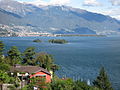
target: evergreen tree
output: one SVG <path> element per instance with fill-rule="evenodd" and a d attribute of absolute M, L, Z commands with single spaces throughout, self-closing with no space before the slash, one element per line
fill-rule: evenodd
<path fill-rule="evenodd" d="M 7 52 L 9 60 L 10 60 L 10 65 L 19 64 L 20 64 L 22 60 L 21 53 L 16 46 L 12 46 L 10 50 Z"/>
<path fill-rule="evenodd" d="M 96 80 L 93 81 L 94 86 L 100 88 L 102 90 L 113 90 L 113 89 L 109 80 L 106 72 L 105 71 L 104 67 L 102 67 L 100 71 L 99 75 L 96 79 Z"/>
<path fill-rule="evenodd" d="M 35 52 L 35 48 L 33 47 L 29 47 L 24 51 L 23 55 L 24 54 L 23 64 L 32 65 L 34 65 L 34 61 L 33 61 L 36 53 Z"/>
<path fill-rule="evenodd" d="M 0 58 L 3 54 L 4 48 L 4 45 L 2 41 L 0 41 Z"/>

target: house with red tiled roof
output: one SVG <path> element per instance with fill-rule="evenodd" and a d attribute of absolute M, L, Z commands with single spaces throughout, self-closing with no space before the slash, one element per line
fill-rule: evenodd
<path fill-rule="evenodd" d="M 24 82 L 28 83 L 30 78 L 35 77 L 44 77 L 46 82 L 51 82 L 51 77 L 52 79 L 51 73 L 49 72 L 45 69 L 41 67 L 37 66 L 27 66 L 15 65 L 10 68 L 11 75 L 12 75 L 16 73 L 19 78 L 21 81 L 26 81 Z"/>

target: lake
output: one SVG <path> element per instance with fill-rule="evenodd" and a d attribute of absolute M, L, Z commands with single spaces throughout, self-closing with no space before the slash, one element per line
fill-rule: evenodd
<path fill-rule="evenodd" d="M 46 52 L 53 55 L 54 59 L 55 59 L 55 63 L 59 64 L 61 67 L 61 69 L 57 72 L 55 73 L 60 77 L 70 77 L 74 79 L 75 80 L 79 79 L 87 81 L 88 80 L 90 80 L 92 83 L 92 80 L 94 80 L 98 74 L 100 69 L 100 67 L 104 66 L 107 72 L 115 90 L 120 90 L 120 37 L 1 37 L 0 40 L 2 40 L 5 44 L 6 50 L 10 48 L 12 46 L 16 46 L 20 48 L 18 49 L 22 52 L 28 47 L 32 46 L 36 47 L 36 51 L 39 52 Z M 64 39 L 68 41 L 70 43 L 64 44 L 54 44 L 48 43 L 49 38 L 50 39 Z M 35 39 L 39 39 L 43 41 L 44 42 L 40 43 L 31 42 Z"/>

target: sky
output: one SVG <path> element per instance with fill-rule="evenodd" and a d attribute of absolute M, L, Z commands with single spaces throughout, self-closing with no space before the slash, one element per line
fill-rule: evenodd
<path fill-rule="evenodd" d="M 83 9 L 89 11 L 99 13 L 106 15 L 108 15 L 112 17 L 120 20 L 120 0 L 18 0 L 16 1 L 31 3 L 37 5 L 64 5 L 71 6 L 77 8 Z"/>

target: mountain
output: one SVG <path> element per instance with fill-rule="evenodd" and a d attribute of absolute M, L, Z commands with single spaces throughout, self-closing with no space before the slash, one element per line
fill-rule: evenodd
<path fill-rule="evenodd" d="M 21 17 L 26 15 L 28 11 L 29 12 L 33 12 L 31 11 L 34 10 L 34 8 L 30 7 L 28 6 L 30 5 L 27 5 L 20 3 L 16 1 L 10 0 L 1 0 L 0 3 L 0 8 L 6 10 L 6 11 L 14 13 L 20 15 Z"/>
<path fill-rule="evenodd" d="M 96 13 L 88 12 L 88 11 L 76 8 L 74 8 L 67 6 L 49 6 L 51 5 L 45 6 L 35 6 L 31 4 L 26 4 L 20 3 L 16 1 L 8 0 L 1 0 L 0 3 L 0 24 L 4 25 L 8 25 L 8 27 L 12 28 L 13 31 L 22 33 L 24 30 L 25 34 L 27 32 L 45 32 L 57 34 L 101 34 L 105 35 L 112 34 L 120 34 L 120 21 L 117 20 L 108 16 Z"/>

